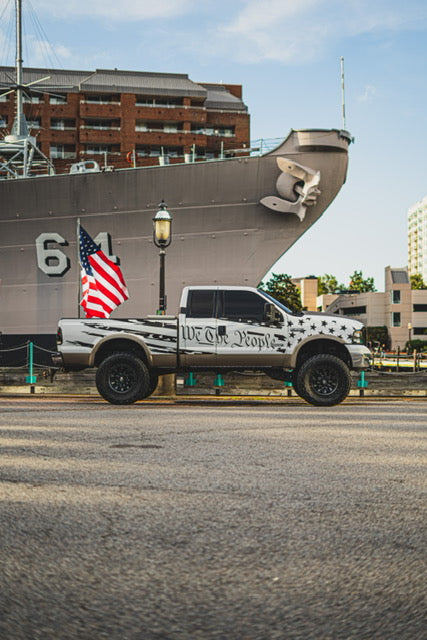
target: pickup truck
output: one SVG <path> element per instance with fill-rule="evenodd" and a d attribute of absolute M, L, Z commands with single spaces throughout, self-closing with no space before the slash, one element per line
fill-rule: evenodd
<path fill-rule="evenodd" d="M 275 379 L 291 382 L 298 395 L 313 405 L 332 406 L 347 398 L 351 383 L 350 370 L 363 370 L 369 366 L 370 352 L 363 344 L 363 323 L 342 316 L 308 312 L 293 312 L 264 291 L 249 287 L 219 286 L 190 286 L 183 289 L 178 316 L 149 316 L 143 319 L 63 319 L 59 321 L 57 335 L 58 353 L 53 362 L 68 371 L 96 367 L 96 386 L 103 398 L 114 404 L 129 404 L 147 397 L 156 389 L 159 374 L 210 371 L 217 373 L 240 370 L 262 371 Z"/>

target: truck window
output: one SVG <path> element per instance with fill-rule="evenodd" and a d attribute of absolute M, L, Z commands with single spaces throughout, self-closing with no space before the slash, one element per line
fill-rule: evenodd
<path fill-rule="evenodd" d="M 214 318 L 214 306 L 215 290 L 190 290 L 187 308 L 187 317 L 196 318 Z"/>
<path fill-rule="evenodd" d="M 225 290 L 224 295 L 223 310 L 222 317 L 231 320 L 245 322 L 249 321 L 256 322 L 263 322 L 264 318 L 264 314 L 265 300 L 255 293 L 248 291 L 241 291 Z"/>

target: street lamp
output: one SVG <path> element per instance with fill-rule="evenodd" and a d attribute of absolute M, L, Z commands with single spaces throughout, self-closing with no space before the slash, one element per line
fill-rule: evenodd
<path fill-rule="evenodd" d="M 158 315 L 165 315 L 166 307 L 165 282 L 165 257 L 166 253 L 165 249 L 171 244 L 172 235 L 171 232 L 172 218 L 166 207 L 167 206 L 163 199 L 159 205 L 159 209 L 153 219 L 153 239 L 154 243 L 160 250 L 159 254 L 160 258 L 159 298 L 159 304 Z"/>

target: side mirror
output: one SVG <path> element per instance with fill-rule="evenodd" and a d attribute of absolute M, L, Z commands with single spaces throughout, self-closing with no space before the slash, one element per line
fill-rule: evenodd
<path fill-rule="evenodd" d="M 283 317 L 279 310 L 272 303 L 266 302 L 264 306 L 264 319 L 265 323 L 269 325 L 276 324 L 283 322 Z"/>

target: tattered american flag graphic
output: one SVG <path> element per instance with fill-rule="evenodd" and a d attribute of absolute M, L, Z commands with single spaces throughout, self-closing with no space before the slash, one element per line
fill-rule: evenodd
<path fill-rule="evenodd" d="M 107 318 L 115 308 L 128 299 L 128 292 L 120 268 L 109 259 L 81 225 L 79 225 L 79 245 L 81 266 L 82 298 L 80 304 L 84 309 L 87 318 L 94 317 Z"/>

